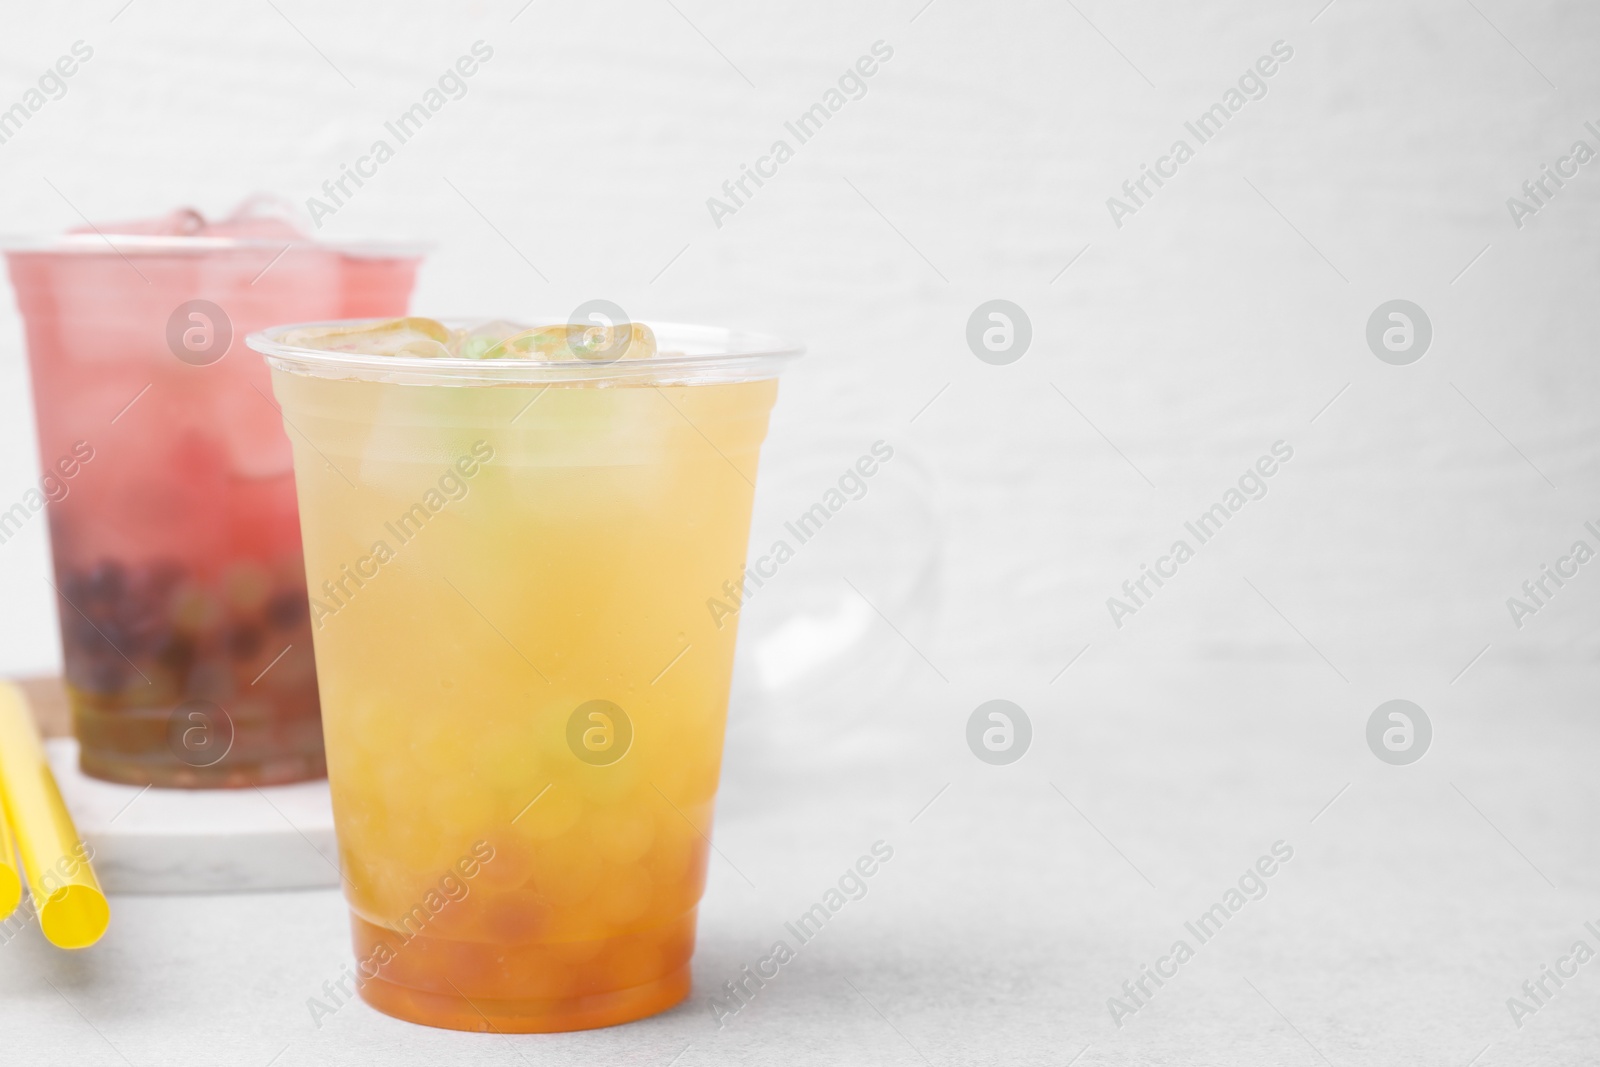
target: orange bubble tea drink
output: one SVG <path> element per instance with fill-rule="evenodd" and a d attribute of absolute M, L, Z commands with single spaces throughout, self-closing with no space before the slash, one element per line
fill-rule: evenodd
<path fill-rule="evenodd" d="M 537 1033 L 607 1026 L 663 1011 L 688 995 L 698 901 L 703 891 L 735 644 L 736 620 L 707 608 L 743 575 L 757 462 L 781 368 L 799 350 L 769 338 L 691 327 L 454 324 L 408 319 L 276 328 L 249 339 L 266 356 L 293 445 L 328 765 L 363 999 L 383 1012 L 411 1021 L 455 1029 Z"/>

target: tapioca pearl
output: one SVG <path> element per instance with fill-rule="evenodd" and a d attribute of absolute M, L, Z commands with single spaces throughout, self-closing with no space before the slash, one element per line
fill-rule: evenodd
<path fill-rule="evenodd" d="M 235 682 L 231 670 L 225 664 L 208 660 L 194 663 L 185 682 L 185 691 L 188 696 L 195 699 L 209 700 L 224 705 L 231 703 L 235 690 Z"/>
<path fill-rule="evenodd" d="M 379 977 L 418 989 L 424 989 L 450 997 L 490 998 L 498 987 L 501 946 L 478 941 L 455 941 L 441 937 L 417 937 L 403 946 L 395 936 L 395 959 L 379 971 Z"/>
<path fill-rule="evenodd" d="M 535 859 L 532 844 L 514 827 L 507 826 L 483 835 L 481 839 L 493 850 L 490 858 L 477 860 L 478 868 L 473 880 L 473 890 L 502 891 L 523 886 L 533 876 Z"/>
<path fill-rule="evenodd" d="M 575 998 L 588 997 L 612 992 L 622 987 L 612 973 L 612 968 L 606 955 L 601 955 L 586 963 L 571 967 L 566 977 L 566 995 Z"/>
<path fill-rule="evenodd" d="M 715 816 L 714 784 L 711 790 L 695 791 L 686 796 L 674 797 L 678 812 L 699 832 L 695 836 L 710 836 L 713 832 Z"/>
<path fill-rule="evenodd" d="M 476 771 L 497 786 L 508 789 L 514 794 L 524 792 L 530 783 L 538 782 L 544 776 L 538 750 L 524 731 L 503 729 L 488 732 L 480 737 L 473 762 Z M 522 799 L 524 804 L 535 794 L 530 794 Z M 510 813 L 515 816 L 521 805 Z"/>
<path fill-rule="evenodd" d="M 701 791 L 704 774 L 691 767 L 685 758 L 668 758 L 660 761 L 658 765 L 650 768 L 650 784 L 678 806 L 683 808 L 686 798 L 693 793 Z M 681 754 L 677 748 L 672 755 L 677 756 Z"/>
<path fill-rule="evenodd" d="M 550 943 L 549 948 L 551 957 L 561 965 L 567 967 L 576 967 L 600 959 L 608 946 L 608 939 L 586 938 L 582 939 Z"/>
<path fill-rule="evenodd" d="M 644 862 L 658 888 L 662 900 L 680 902 L 686 907 L 698 900 L 702 889 L 709 848 L 704 840 L 697 836 L 692 839 L 679 838 L 666 845 L 659 841 Z"/>
<path fill-rule="evenodd" d="M 252 621 L 240 621 L 228 625 L 224 632 L 224 644 L 229 655 L 235 659 L 249 661 L 262 654 L 267 646 L 262 626 Z"/>
<path fill-rule="evenodd" d="M 704 840 L 696 829 L 675 813 L 671 819 L 662 818 L 658 823 L 658 830 L 644 862 L 658 873 L 670 872 L 687 864 Z"/>
<path fill-rule="evenodd" d="M 615 863 L 631 863 L 640 860 L 650 849 L 656 837 L 656 817 L 649 809 L 636 805 L 619 804 L 598 809 L 588 816 L 587 821 L 593 846 L 605 859 Z"/>
<path fill-rule="evenodd" d="M 451 939 L 480 939 L 484 932 L 481 917 L 476 911 L 481 910 L 482 894 L 475 899 L 470 884 L 450 874 L 438 878 L 433 885 L 444 899 L 444 904 L 432 917 L 428 930 L 429 936 Z"/>
<path fill-rule="evenodd" d="M 550 922 L 551 906 L 541 893 L 531 888 L 522 888 L 484 894 L 474 903 L 480 910 L 480 928 L 495 941 L 514 944 L 531 941 L 545 931 Z"/>
<path fill-rule="evenodd" d="M 83 602 L 90 607 L 98 607 L 112 604 L 122 596 L 128 584 L 126 568 L 116 560 L 102 559 L 91 568 L 85 576 L 80 595 Z"/>
<path fill-rule="evenodd" d="M 606 864 L 594 900 L 604 918 L 610 923 L 620 926 L 632 923 L 646 913 L 652 901 L 653 882 L 646 868 L 636 864 Z"/>
<path fill-rule="evenodd" d="M 406 757 L 418 772 L 439 777 L 450 777 L 460 775 L 471 770 L 478 753 L 472 727 L 455 716 L 430 708 L 412 719 L 409 724 L 412 740 Z"/>
<path fill-rule="evenodd" d="M 297 588 L 282 588 L 273 594 L 263 607 L 264 617 L 271 626 L 280 631 L 292 631 L 302 629 L 307 625 L 310 617 L 309 600 L 305 590 Z M 304 575 L 303 569 L 300 573 L 302 580 Z"/>
<path fill-rule="evenodd" d="M 397 820 L 414 821 L 422 817 L 426 809 L 428 794 L 421 789 L 418 777 L 407 761 L 390 758 L 380 764 L 376 770 L 376 784 L 381 806 Z"/>
<path fill-rule="evenodd" d="M 241 615 L 255 615 L 263 609 L 271 592 L 272 579 L 267 569 L 254 562 L 245 561 L 232 564 L 223 573 L 221 579 L 222 599 L 229 609 Z"/>
<path fill-rule="evenodd" d="M 571 847 L 570 842 L 546 843 L 538 849 L 532 884 L 533 888 L 554 907 L 566 909 L 576 906 L 582 909 L 592 908 L 591 897 L 600 885 L 603 863 L 591 850 Z M 580 910 L 580 919 L 594 913 Z"/>
<path fill-rule="evenodd" d="M 645 784 L 643 777 L 646 763 L 640 758 L 639 741 L 635 736 L 628 753 L 615 763 L 603 766 L 584 767 L 574 774 L 574 782 L 585 797 L 595 802 L 605 804 L 614 803 L 635 792 Z"/>
<path fill-rule="evenodd" d="M 532 1000 L 554 1000 L 569 994 L 566 970 L 569 966 L 549 942 L 530 941 L 502 947 L 502 957 L 506 962 L 507 981 L 511 987 L 507 997 L 528 998 Z"/>
<path fill-rule="evenodd" d="M 536 842 L 550 841 L 570 831 L 584 813 L 584 802 L 571 787 L 569 780 L 557 780 L 549 789 L 516 818 L 516 825 L 524 835 Z M 536 794 L 530 783 L 530 794 Z"/>
<path fill-rule="evenodd" d="M 477 837 L 479 829 L 493 824 L 496 808 L 494 792 L 487 783 L 473 775 L 456 775 L 436 779 L 427 785 L 425 807 L 428 817 L 440 824 L 443 837 L 460 839 L 454 851 L 458 854 L 466 851 Z"/>
<path fill-rule="evenodd" d="M 617 988 L 625 988 L 645 983 L 662 977 L 670 967 L 667 956 L 660 943 L 652 939 L 630 939 L 614 946 L 607 954 L 605 961 L 609 975 Z"/>
<path fill-rule="evenodd" d="M 380 848 L 384 858 L 420 875 L 434 871 L 447 861 L 441 858 L 446 851 L 441 845 L 440 835 L 441 827 L 438 823 L 418 817 L 406 818 L 391 818 L 386 824 Z"/>

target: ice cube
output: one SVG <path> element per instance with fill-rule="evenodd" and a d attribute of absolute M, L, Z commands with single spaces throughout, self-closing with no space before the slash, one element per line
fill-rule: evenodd
<path fill-rule="evenodd" d="M 209 220 L 193 207 L 183 207 L 157 218 L 113 222 L 75 229 L 68 232 L 122 235 L 231 238 L 254 240 L 292 240 L 304 238 L 305 234 L 296 220 L 295 207 L 280 199 L 262 193 L 246 198 L 227 219 Z"/>
<path fill-rule="evenodd" d="M 555 361 L 578 359 L 594 362 L 607 362 L 618 359 L 642 359 L 655 355 L 655 336 L 649 327 L 639 323 L 621 323 L 613 326 L 567 324 L 538 327 L 522 331 L 504 339 L 489 349 L 479 358 L 490 359 L 516 358 Z"/>
<path fill-rule="evenodd" d="M 519 359 L 556 360 L 573 358 L 567 347 L 567 327 L 560 325 L 550 325 L 521 330 L 494 343 L 478 358 L 489 359 Z"/>
<path fill-rule="evenodd" d="M 446 344 L 430 338 L 406 342 L 394 350 L 393 355 L 429 358 L 451 357 L 452 353 L 450 347 Z"/>
<path fill-rule="evenodd" d="M 451 332 L 442 324 L 429 318 L 407 317 L 372 324 L 344 327 L 307 327 L 288 332 L 282 339 L 285 344 L 331 351 L 383 355 L 416 355 L 437 356 L 450 354 L 446 344 L 451 340 Z"/>
<path fill-rule="evenodd" d="M 522 325 L 504 320 L 494 320 L 468 329 L 462 329 L 455 331 L 450 344 L 453 353 L 463 358 L 478 359 L 484 358 L 485 354 L 507 338 L 524 330 Z"/>

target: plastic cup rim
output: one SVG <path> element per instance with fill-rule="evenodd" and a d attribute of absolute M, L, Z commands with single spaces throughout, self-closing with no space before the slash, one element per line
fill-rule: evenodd
<path fill-rule="evenodd" d="M 290 331 L 319 327 L 347 327 L 393 321 L 393 316 L 277 325 L 251 334 L 245 340 L 248 347 L 263 355 L 272 368 L 300 374 L 381 380 L 486 382 L 616 380 L 678 382 L 689 381 L 749 381 L 776 378 L 785 365 L 804 354 L 804 345 L 775 335 L 729 328 L 636 319 L 656 332 L 658 341 L 710 348 L 706 351 L 671 351 L 644 359 L 600 361 L 398 356 L 353 352 L 337 352 L 283 343 L 282 336 Z M 471 327 L 494 319 L 452 317 L 435 320 L 452 328 Z M 564 318 L 553 316 L 524 319 L 532 324 L 563 325 Z"/>
<path fill-rule="evenodd" d="M 435 247 L 431 242 L 407 239 L 367 239 L 325 240 L 305 237 L 283 238 L 101 233 L 40 235 L 0 235 L 0 250 L 8 254 L 103 255 L 188 255 L 240 251 L 264 251 L 276 254 L 296 248 L 337 253 L 357 258 L 388 259 L 409 259 L 423 257 Z"/>

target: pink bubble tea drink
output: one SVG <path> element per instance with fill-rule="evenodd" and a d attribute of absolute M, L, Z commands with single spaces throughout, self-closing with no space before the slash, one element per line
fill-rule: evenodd
<path fill-rule="evenodd" d="M 223 222 L 209 223 L 193 211 L 9 246 L 6 258 L 25 326 L 44 479 L 38 501 L 0 513 L 0 541 L 9 538 L 47 499 L 66 681 L 84 773 L 117 782 L 175 787 L 241 787 L 322 777 L 325 765 L 290 444 L 263 363 L 243 345 L 246 334 L 277 322 L 404 314 L 420 254 L 395 247 L 316 244 L 257 200 Z"/>

